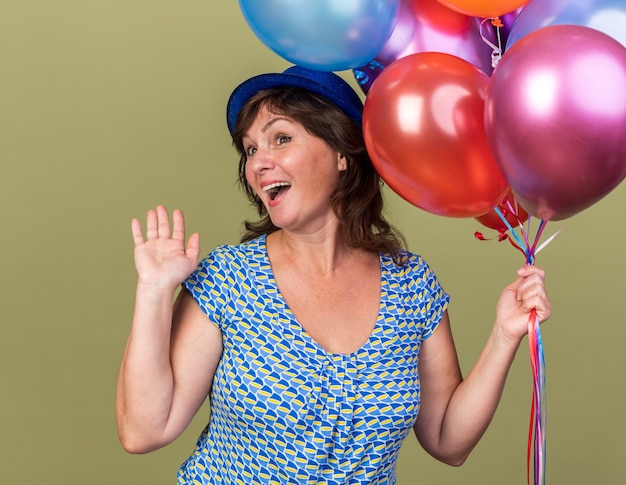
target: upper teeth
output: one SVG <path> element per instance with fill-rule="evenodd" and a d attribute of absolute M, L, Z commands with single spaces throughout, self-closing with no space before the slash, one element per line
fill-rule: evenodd
<path fill-rule="evenodd" d="M 287 182 L 277 182 L 263 187 L 263 191 L 266 192 L 267 192 L 273 189 L 283 186 L 289 186 L 291 185 Z"/>

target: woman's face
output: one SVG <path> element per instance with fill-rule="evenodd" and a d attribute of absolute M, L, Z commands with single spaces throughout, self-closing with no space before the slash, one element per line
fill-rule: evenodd
<path fill-rule="evenodd" d="M 337 220 L 330 203 L 332 193 L 337 185 L 340 172 L 346 170 L 346 160 L 323 140 L 310 134 L 303 125 L 281 114 L 273 113 L 262 107 L 243 138 L 243 143 L 247 158 L 245 169 L 246 180 L 263 202 L 274 225 L 282 229 L 298 232 L 313 232 L 326 227 Z"/>

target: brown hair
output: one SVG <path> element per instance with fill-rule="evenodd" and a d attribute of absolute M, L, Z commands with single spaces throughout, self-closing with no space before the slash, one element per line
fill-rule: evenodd
<path fill-rule="evenodd" d="M 232 134 L 234 147 L 240 155 L 239 170 L 239 182 L 251 203 L 255 206 L 260 219 L 254 222 L 246 221 L 242 243 L 264 234 L 269 234 L 279 229 L 271 221 L 261 200 L 247 182 L 245 175 L 246 154 L 242 139 L 262 107 L 272 112 L 283 114 L 302 125 L 311 134 L 322 139 L 347 159 L 347 170 L 341 172 L 338 185 L 331 198 L 331 205 L 341 224 L 341 236 L 346 244 L 350 247 L 395 255 L 405 246 L 404 238 L 386 220 L 383 214 L 382 182 L 370 159 L 365 146 L 361 127 L 334 104 L 320 96 L 305 90 L 290 87 L 269 89 L 258 92 L 242 107 Z"/>

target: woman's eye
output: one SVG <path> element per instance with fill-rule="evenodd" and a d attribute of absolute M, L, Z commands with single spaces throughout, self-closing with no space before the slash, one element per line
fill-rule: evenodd
<path fill-rule="evenodd" d="M 292 138 L 286 135 L 279 135 L 277 138 L 277 144 L 280 145 L 281 145 L 290 141 L 291 139 Z"/>
<path fill-rule="evenodd" d="M 248 147 L 246 147 L 245 152 L 247 157 L 253 156 L 256 151 L 256 147 L 250 146 Z"/>

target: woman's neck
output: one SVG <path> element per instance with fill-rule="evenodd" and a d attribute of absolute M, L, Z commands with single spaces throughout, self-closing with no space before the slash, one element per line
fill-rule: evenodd
<path fill-rule="evenodd" d="M 338 230 L 330 233 L 296 234 L 280 230 L 269 235 L 266 240 L 269 257 L 273 264 L 288 265 L 293 268 L 310 274 L 327 275 L 334 273 L 340 270 L 356 258 L 362 257 L 363 251 L 350 248 L 344 243 Z"/>

